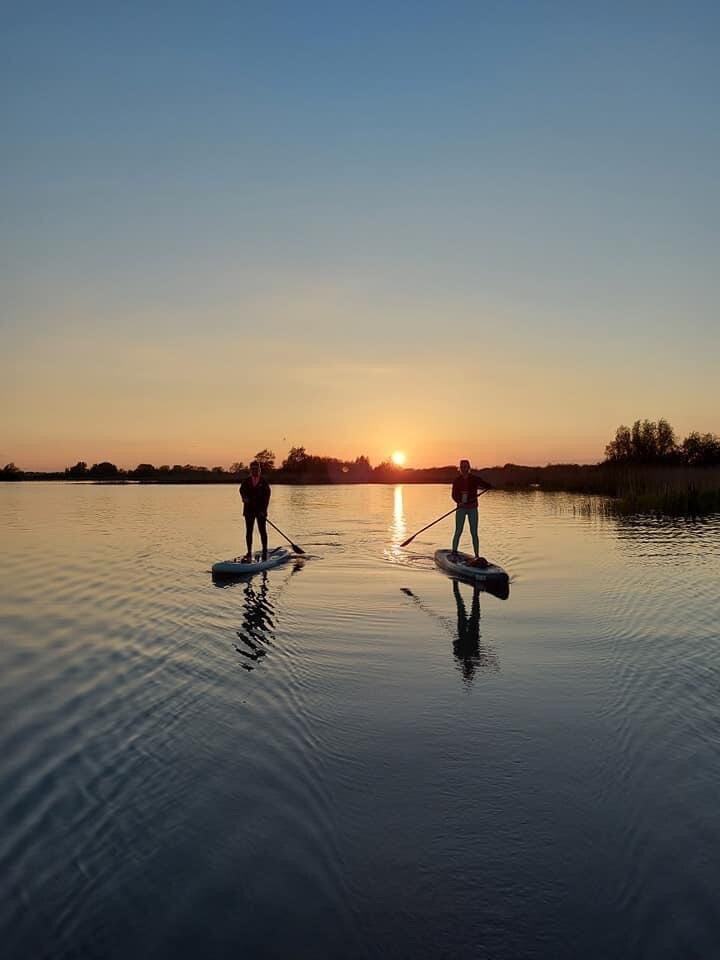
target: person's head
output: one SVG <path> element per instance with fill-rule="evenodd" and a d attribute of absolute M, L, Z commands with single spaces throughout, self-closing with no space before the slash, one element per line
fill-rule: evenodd
<path fill-rule="evenodd" d="M 256 459 L 250 463 L 250 472 L 251 476 L 255 477 L 259 477 L 261 473 L 261 468 L 260 464 Z"/>
<path fill-rule="evenodd" d="M 460 472 L 463 476 L 467 476 L 470 471 L 470 462 L 466 459 L 462 459 L 459 464 L 459 468 Z"/>

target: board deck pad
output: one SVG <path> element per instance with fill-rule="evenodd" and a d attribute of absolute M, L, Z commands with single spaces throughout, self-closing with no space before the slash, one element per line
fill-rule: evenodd
<path fill-rule="evenodd" d="M 486 567 L 477 565 L 473 562 L 474 558 L 467 554 L 460 552 L 453 555 L 451 550 L 441 549 L 435 552 L 434 558 L 437 565 L 446 572 L 465 579 L 472 579 L 482 581 L 508 579 L 508 574 L 499 564 L 489 563 Z"/>
<path fill-rule="evenodd" d="M 243 557 L 236 557 L 229 560 L 217 562 L 212 565 L 212 573 L 217 574 L 248 574 L 270 569 L 291 560 L 292 554 L 282 546 L 269 552 L 267 560 L 263 561 L 261 551 L 256 551 L 252 562 L 243 562 Z"/>

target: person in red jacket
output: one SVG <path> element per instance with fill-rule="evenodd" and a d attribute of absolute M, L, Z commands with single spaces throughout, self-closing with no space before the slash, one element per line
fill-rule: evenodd
<path fill-rule="evenodd" d="M 470 528 L 474 551 L 475 560 L 482 563 L 479 553 L 478 520 L 478 501 L 479 491 L 491 489 L 492 485 L 470 472 L 470 462 L 466 459 L 462 459 L 459 466 L 459 473 L 452 485 L 452 499 L 458 504 L 455 516 L 456 523 L 452 546 L 453 558 L 457 555 L 460 538 L 467 518 Z"/>
<path fill-rule="evenodd" d="M 245 478 L 239 487 L 239 491 L 243 504 L 243 513 L 245 520 L 247 553 L 242 562 L 252 562 L 253 556 L 252 551 L 253 529 L 256 521 L 262 544 L 262 561 L 266 560 L 268 547 L 266 522 L 268 507 L 271 495 L 271 488 L 267 481 L 261 474 L 261 466 L 256 460 L 250 464 L 250 476 Z"/>

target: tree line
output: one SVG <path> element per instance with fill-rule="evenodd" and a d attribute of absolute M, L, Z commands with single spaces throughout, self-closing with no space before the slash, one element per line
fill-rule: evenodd
<path fill-rule="evenodd" d="M 691 432 L 680 443 L 671 425 L 665 419 L 653 420 L 635 420 L 631 428 L 624 425 L 618 427 L 614 438 L 607 446 L 605 452 L 605 462 L 609 464 L 641 464 L 645 465 L 668 464 L 684 464 L 690 466 L 712 466 L 720 464 L 720 437 L 711 433 L 702 434 L 696 431 Z"/>
<path fill-rule="evenodd" d="M 134 469 L 123 470 L 111 462 L 105 461 L 88 466 L 83 460 L 65 469 L 63 476 L 71 480 L 113 480 L 170 481 L 188 478 L 210 481 L 236 479 L 248 472 L 250 462 L 257 461 L 265 474 L 279 479 L 320 482 L 363 482 L 399 476 L 404 471 L 387 460 L 374 467 L 366 455 L 360 455 L 351 460 L 311 454 L 302 445 L 290 448 L 287 457 L 278 464 L 274 452 L 267 448 L 259 451 L 247 462 L 240 460 L 233 462 L 229 467 L 182 464 L 156 466 L 150 463 L 140 463 Z M 438 468 L 448 470 L 454 467 Z"/>
<path fill-rule="evenodd" d="M 720 438 L 716 434 L 693 431 L 680 442 L 667 420 L 649 421 L 635 420 L 632 427 L 620 425 L 606 447 L 604 461 L 596 465 L 558 464 L 541 467 L 510 464 L 483 469 L 483 474 L 494 484 L 507 487 L 524 487 L 537 484 L 556 489 L 559 482 L 566 490 L 570 475 L 617 465 L 643 465 L 705 467 L 720 465 Z M 293 446 L 278 465 L 274 451 L 265 447 L 250 458 L 260 463 L 264 472 L 279 482 L 299 483 L 368 482 L 391 482 L 400 479 L 407 482 L 444 482 L 455 476 L 456 464 L 427 468 L 402 468 L 386 460 L 374 467 L 365 454 L 350 460 L 312 454 L 303 446 Z M 62 471 L 49 473 L 24 471 L 11 462 L 0 470 L 0 480 L 55 479 L 119 482 L 131 480 L 146 482 L 233 482 L 248 471 L 248 463 L 238 459 L 228 467 L 181 464 L 155 466 L 150 463 L 140 463 L 134 469 L 124 470 L 108 460 L 89 464 L 82 460 Z"/>

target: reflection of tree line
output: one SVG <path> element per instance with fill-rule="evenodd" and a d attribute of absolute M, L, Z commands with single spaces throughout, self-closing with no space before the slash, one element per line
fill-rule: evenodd
<path fill-rule="evenodd" d="M 492 593 L 502 599 L 509 597 L 509 586 L 506 580 L 496 586 L 491 582 L 467 584 L 472 590 L 469 608 L 460 590 L 460 582 L 456 579 L 452 579 L 452 591 L 456 607 L 456 617 L 454 628 L 448 618 L 438 615 L 423 601 L 408 588 L 400 588 L 424 612 L 441 622 L 452 638 L 453 655 L 464 680 L 471 684 L 477 672 L 498 672 L 500 667 L 497 655 L 491 647 L 481 642 L 480 623 L 481 618 L 480 597 L 481 593 Z"/>

